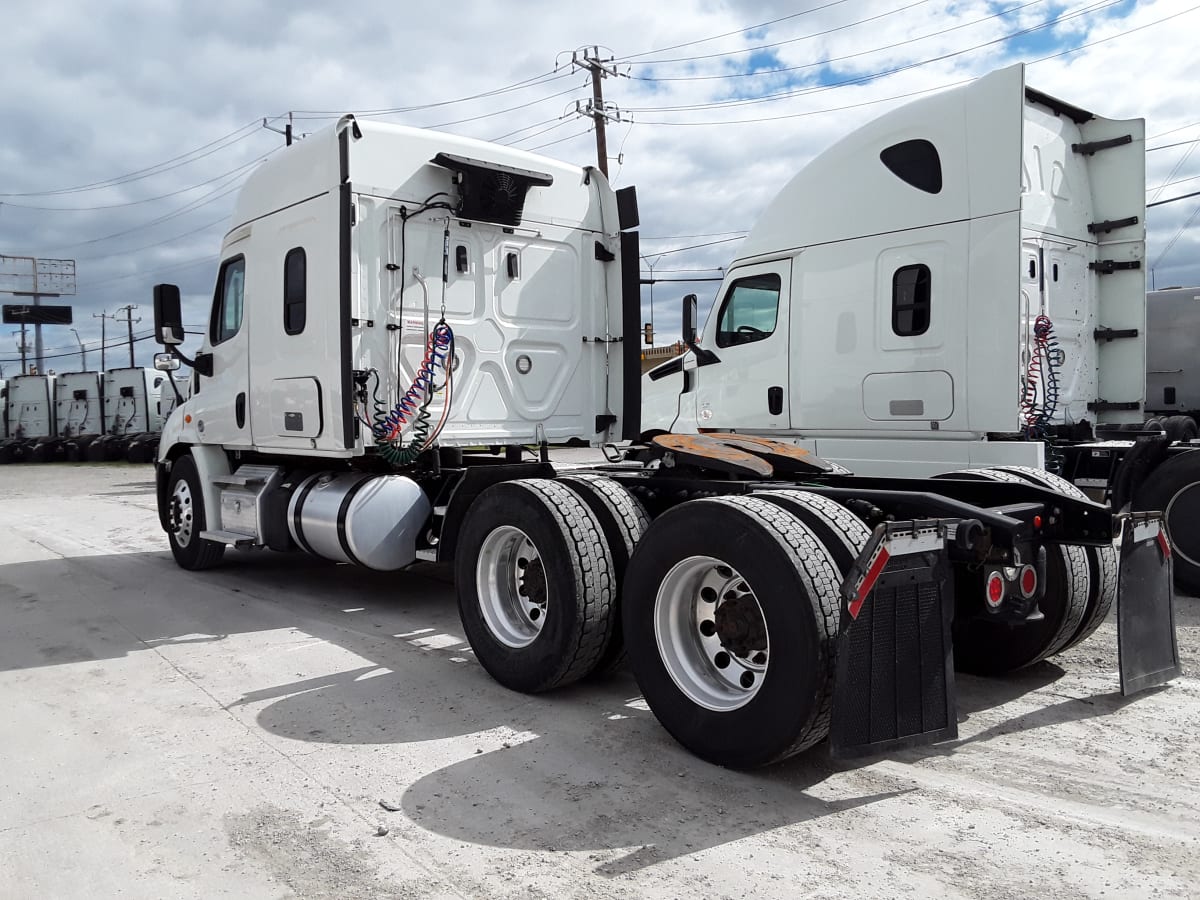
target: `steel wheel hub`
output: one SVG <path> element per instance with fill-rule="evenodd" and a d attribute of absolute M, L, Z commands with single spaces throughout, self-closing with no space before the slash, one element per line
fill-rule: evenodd
<path fill-rule="evenodd" d="M 194 517 L 193 500 L 189 485 L 185 480 L 180 480 L 175 486 L 171 500 L 171 518 L 173 533 L 177 544 L 181 547 L 187 547 L 192 538 Z"/>
<path fill-rule="evenodd" d="M 513 526 L 500 526 L 488 534 L 482 544 L 476 566 L 476 582 L 481 613 L 490 632 L 501 644 L 516 649 L 526 647 L 536 639 L 543 629 L 548 608 L 548 589 L 545 571 L 537 548 L 523 531 Z"/>
<path fill-rule="evenodd" d="M 663 665 L 678 688 L 697 705 L 718 712 L 732 711 L 748 703 L 758 693 L 769 664 L 769 636 L 763 612 L 751 588 L 738 572 L 723 561 L 706 555 L 683 559 L 668 572 L 658 590 L 654 612 L 655 635 Z"/>

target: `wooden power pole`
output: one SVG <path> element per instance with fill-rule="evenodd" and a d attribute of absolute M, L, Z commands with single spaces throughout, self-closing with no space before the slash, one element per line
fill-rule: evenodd
<path fill-rule="evenodd" d="M 605 77 L 616 77 L 618 73 L 611 60 L 600 60 L 599 48 L 594 46 L 572 52 L 572 64 L 576 67 L 589 71 L 591 77 L 593 93 L 592 100 L 587 103 L 576 101 L 576 114 L 592 118 L 594 123 L 596 138 L 598 165 L 601 172 L 608 178 L 608 159 L 605 126 L 608 121 L 617 122 L 623 121 L 621 112 L 615 104 L 606 104 L 603 98 L 602 81 Z"/>

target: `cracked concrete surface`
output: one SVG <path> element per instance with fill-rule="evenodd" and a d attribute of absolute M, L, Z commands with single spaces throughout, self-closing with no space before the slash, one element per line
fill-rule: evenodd
<path fill-rule="evenodd" d="M 1119 696 L 1113 623 L 1065 655 L 1008 679 L 960 678 L 960 738 L 954 742 L 854 764 L 831 762 L 823 746 L 781 766 L 749 774 L 724 771 L 689 756 L 658 727 L 628 673 L 535 698 L 507 692 L 482 673 L 462 636 L 447 571 L 430 565 L 400 574 L 372 573 L 298 556 L 230 552 L 222 569 L 193 574 L 176 569 L 156 520 L 149 465 L 21 465 L 0 471 L 0 897 L 535 898 L 1015 897 L 1188 897 L 1200 891 L 1200 750 L 1195 739 L 1200 687 L 1191 673 L 1200 651 L 1200 599 L 1177 598 L 1180 646 L 1187 674 L 1170 685 L 1126 700 Z"/>

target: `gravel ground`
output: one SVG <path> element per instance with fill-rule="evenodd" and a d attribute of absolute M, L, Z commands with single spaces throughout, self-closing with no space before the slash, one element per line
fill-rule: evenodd
<path fill-rule="evenodd" d="M 1171 684 L 1125 700 L 1119 695 L 1112 620 L 1081 646 L 1012 678 L 988 680 L 959 676 L 960 738 L 945 744 L 851 764 L 831 762 L 823 746 L 783 765 L 746 775 L 706 765 L 675 745 L 649 713 L 628 673 L 535 698 L 507 692 L 483 674 L 463 639 L 448 573 L 435 565 L 389 576 L 271 552 L 229 553 L 223 569 L 190 574 L 175 567 L 156 523 L 151 467 L 120 464 L 0 467 L 0 837 L 0 897 L 533 898 L 1017 897 L 1186 897 L 1200 894 L 1200 686 L 1193 675 L 1200 652 L 1200 599 L 1178 597 L 1179 638 L 1186 674 Z"/>

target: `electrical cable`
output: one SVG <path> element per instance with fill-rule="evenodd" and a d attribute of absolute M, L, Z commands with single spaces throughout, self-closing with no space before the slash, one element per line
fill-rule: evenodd
<path fill-rule="evenodd" d="M 551 82 L 569 76 L 570 72 L 559 73 L 551 71 L 521 80 L 505 87 L 449 100 L 411 106 L 366 110 L 355 112 L 355 117 L 374 117 L 407 113 L 442 107 L 491 97 Z M 314 111 L 310 110 L 293 110 L 296 119 L 314 119 L 335 118 L 345 114 L 345 110 Z"/>
<path fill-rule="evenodd" d="M 848 0 L 833 0 L 827 3 L 778 18 L 725 33 L 639 53 L 614 59 L 613 62 L 627 62 L 645 56 L 675 50 L 732 36 L 755 30 L 840 5 Z"/>
<path fill-rule="evenodd" d="M 841 106 L 795 113 L 730 120 L 686 121 L 660 121 L 640 119 L 640 124 L 668 126 L 704 126 L 754 124 L 787 120 L 855 109 L 936 92 L 969 83 L 975 79 L 968 78 L 936 86 Z M 1027 67 L 1091 48 L 1161 24 L 1200 9 L 1198 5 L 1145 24 L 1127 29 L 1112 35 L 1079 45 L 1026 62 Z"/>
<path fill-rule="evenodd" d="M 859 20 L 797 37 L 757 46 L 698 56 L 657 60 L 645 60 L 634 65 L 650 66 L 686 62 L 694 62 L 740 55 L 750 55 L 782 46 L 831 34 L 907 11 L 913 8 L 930 2 L 930 0 L 916 0 L 906 5 Z M 726 77 L 736 77 L 787 72 L 794 69 L 785 68 L 747 73 L 731 73 L 727 76 L 684 76 L 659 78 L 633 75 L 629 76 L 636 80 L 654 81 L 699 80 Z M 1044 0 L 1030 0 L 1025 6 L 1046 1 Z M 994 15 L 1004 15 L 1010 10 Z M 813 65 L 825 65 L 824 61 Z M 911 40 L 922 40 L 918 37 Z M 826 62 L 836 61 L 832 59 Z"/>
<path fill-rule="evenodd" d="M 19 197 L 50 196 L 85 192 L 103 189 L 140 180 L 185 166 L 248 138 L 254 132 L 240 133 L 250 128 L 257 128 L 260 119 L 256 119 L 239 129 L 187 153 L 178 156 L 166 161 L 123 175 L 101 181 L 69 188 L 44 191 L 20 192 L 0 192 L 0 197 Z M 238 134 L 242 135 L 233 140 L 226 140 Z M 208 151 L 200 154 L 201 149 Z"/>
<path fill-rule="evenodd" d="M 268 155 L 243 164 L 231 170 L 198 183 L 162 195 L 119 203 L 87 206 L 70 207 L 56 206 L 40 206 L 0 201 L 0 206 L 13 209 L 24 209 L 51 212 L 62 212 L 95 211 L 128 207 L 163 200 L 205 186 L 240 173 L 246 169 L 259 163 L 268 157 Z"/>
<path fill-rule="evenodd" d="M 627 107 L 625 111 L 632 113 L 645 112 L 681 112 L 733 108 L 826 92 L 843 87 L 858 85 L 902 72 L 922 67 L 937 62 L 941 62 L 987 47 L 1013 40 L 1085 15 L 1091 14 L 1120 4 L 1124 0 L 1099 0 L 1071 13 L 1065 13 L 1045 22 L 963 49 L 840 81 L 810 87 L 791 89 L 753 98 L 744 98 L 706 103 L 675 106 L 641 107 Z"/>
<path fill-rule="evenodd" d="M 1033 344 L 1026 373 L 1024 390 L 1020 403 L 1025 435 L 1031 438 L 1043 436 L 1057 411 L 1060 393 L 1058 369 L 1062 351 L 1057 341 L 1051 319 L 1046 314 L 1038 314 L 1033 325 Z"/>

